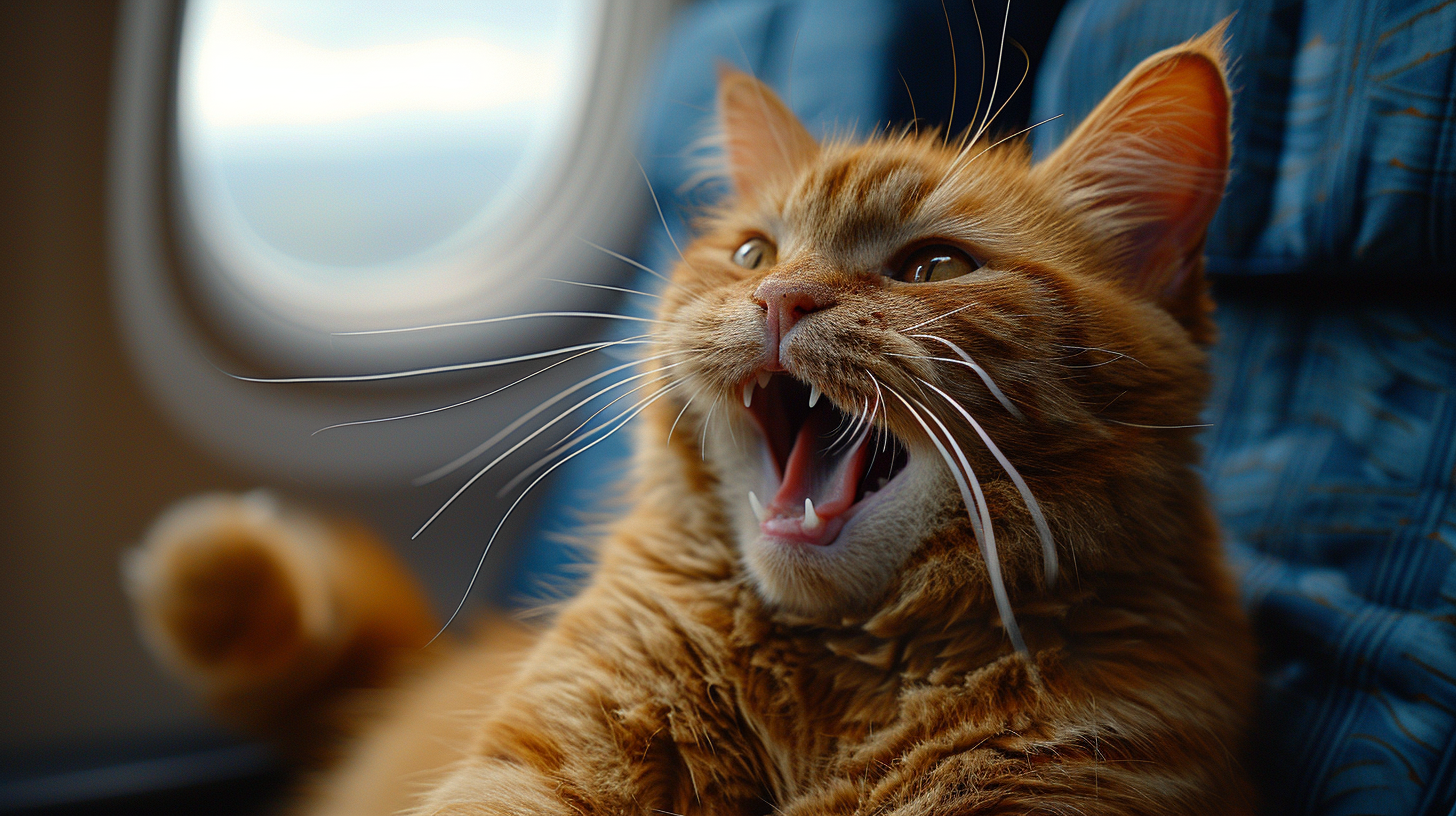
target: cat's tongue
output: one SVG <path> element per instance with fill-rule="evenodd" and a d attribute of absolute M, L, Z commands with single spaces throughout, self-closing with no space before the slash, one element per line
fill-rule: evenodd
<path fill-rule="evenodd" d="M 845 522 L 844 514 L 852 505 L 863 474 L 869 434 L 861 434 L 855 439 L 839 439 L 836 426 L 841 416 L 836 412 L 822 409 L 811 412 L 800 429 L 788 458 L 780 487 L 767 508 L 761 526 L 763 532 L 774 537 L 806 544 L 825 545 L 833 541 Z"/>

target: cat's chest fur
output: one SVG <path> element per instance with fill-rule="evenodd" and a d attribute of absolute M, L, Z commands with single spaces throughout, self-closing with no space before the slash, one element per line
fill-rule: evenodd
<path fill-rule="evenodd" d="M 882 779 L 910 747 L 956 731 L 960 740 L 1033 740 L 1038 731 L 1037 699 L 1047 692 L 1046 681 L 1064 682 L 1058 661 L 1047 658 L 1065 638 L 1061 621 L 1072 604 L 1049 600 L 1026 620 L 1044 659 L 1038 671 L 1009 649 L 993 608 L 986 605 L 966 615 L 927 622 L 926 610 L 904 607 L 817 621 L 777 609 L 761 600 L 744 574 L 733 535 L 712 510 L 712 501 L 680 500 L 666 507 L 642 502 L 605 546 L 596 589 L 617 597 L 643 614 L 629 647 L 638 670 L 657 679 L 639 685 L 636 703 L 607 712 L 622 741 L 643 743 L 643 752 L 661 751 L 666 739 L 676 772 L 662 778 L 658 793 L 670 802 L 685 796 L 705 804 L 715 796 L 693 786 L 708 778 L 728 801 L 739 786 L 743 796 L 790 803 L 834 778 Z M 704 488 L 712 482 L 700 472 L 687 479 Z M 598 612 L 602 602 L 594 598 L 586 606 Z M 581 619 L 583 637 L 592 619 Z"/>

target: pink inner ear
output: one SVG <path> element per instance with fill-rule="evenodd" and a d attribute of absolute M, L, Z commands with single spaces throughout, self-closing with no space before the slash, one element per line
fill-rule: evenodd
<path fill-rule="evenodd" d="M 1149 170 L 1154 172 L 1148 188 L 1162 213 L 1151 227 L 1164 233 L 1145 236 L 1143 273 L 1151 276 L 1147 288 L 1158 295 L 1181 286 L 1189 256 L 1201 251 L 1205 232 L 1222 196 L 1229 159 L 1228 95 L 1220 69 L 1201 56 L 1180 57 L 1149 87 L 1136 94 L 1127 108 L 1133 113 L 1129 136 L 1149 140 Z"/>
<path fill-rule="evenodd" d="M 718 100 L 719 115 L 724 137 L 724 146 L 730 179 L 741 197 L 756 196 L 768 183 L 790 177 L 814 158 L 818 150 L 818 144 L 779 97 L 763 83 L 743 72 L 720 68 Z"/>
<path fill-rule="evenodd" d="M 1128 253 L 1125 271 L 1129 285 L 1149 298 L 1166 302 L 1180 296 L 1201 253 L 1207 228 L 1222 196 L 1229 160 L 1229 96 L 1221 65 L 1221 25 L 1202 37 L 1149 58 L 1136 68 L 1107 96 L 1038 172 L 1049 182 L 1068 190 L 1069 199 L 1097 230 L 1122 239 Z"/>

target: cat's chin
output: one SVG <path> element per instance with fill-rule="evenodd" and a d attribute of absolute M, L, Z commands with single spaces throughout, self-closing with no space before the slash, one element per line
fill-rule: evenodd
<path fill-rule="evenodd" d="M 745 447 L 736 432 L 713 456 L 724 477 L 722 481 L 746 569 L 766 601 L 795 613 L 809 615 L 844 612 L 864 606 L 880 593 L 910 552 L 928 535 L 927 520 L 934 516 L 927 499 L 939 494 L 938 469 L 927 465 L 934 457 L 914 456 L 892 435 L 846 413 L 818 395 L 816 389 L 786 375 L 778 374 L 745 385 L 746 392 L 743 433 L 753 441 Z"/>
<path fill-rule="evenodd" d="M 795 614 L 814 616 L 861 610 L 878 597 L 913 550 L 931 534 L 930 522 L 936 515 L 929 499 L 942 491 L 941 474 L 930 458 L 910 456 L 908 463 L 882 489 L 861 500 L 836 519 L 838 528 L 829 539 L 811 544 L 796 536 L 777 535 L 746 506 L 733 514 L 745 568 L 764 600 Z"/>

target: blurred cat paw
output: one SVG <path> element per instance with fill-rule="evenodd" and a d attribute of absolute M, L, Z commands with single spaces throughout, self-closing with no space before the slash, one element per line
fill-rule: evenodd
<path fill-rule="evenodd" d="M 123 561 L 123 577 L 143 640 L 160 662 L 189 685 L 223 718 L 304 757 L 349 727 L 349 714 L 337 707 L 358 690 L 385 688 L 404 670 L 426 658 L 422 649 L 438 634 L 438 623 L 416 582 L 383 542 L 359 522 L 313 513 L 260 490 L 245 494 L 209 493 L 180 501 L 163 513 Z"/>
<path fill-rule="evenodd" d="M 179 501 L 154 522 L 138 547 L 124 555 L 124 582 L 132 600 L 143 639 L 158 659 L 191 684 L 213 691 L 257 685 L 297 670 L 299 662 L 332 640 L 337 624 L 330 581 L 332 552 L 329 527 L 311 515 L 287 509 L 272 495 L 261 490 L 242 495 L 214 493 Z"/>

